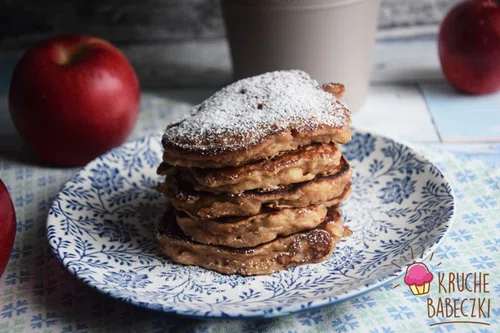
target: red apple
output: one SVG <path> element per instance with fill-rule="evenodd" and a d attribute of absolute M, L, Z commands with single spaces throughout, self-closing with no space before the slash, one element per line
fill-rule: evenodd
<path fill-rule="evenodd" d="M 105 40 L 87 36 L 63 35 L 43 41 L 27 51 L 17 65 L 13 73 L 9 93 L 9 108 L 14 124 L 28 145 L 41 159 L 54 164 L 73 166 L 82 165 L 125 141 L 136 123 L 139 107 L 140 91 L 137 77 L 132 67 L 120 50 Z"/>
<path fill-rule="evenodd" d="M 2 181 L 0 179 L 0 277 L 4 271 L 9 260 L 13 245 L 16 231 L 16 219 L 14 207 L 11 198 L 7 189 Z"/>
<path fill-rule="evenodd" d="M 500 1 L 490 0 L 470 0 L 459 4 L 448 13 L 441 26 L 439 36 L 439 55 L 443 71 L 448 81 L 459 90 L 473 94 L 482 94 L 494 92 L 500 90 Z"/>

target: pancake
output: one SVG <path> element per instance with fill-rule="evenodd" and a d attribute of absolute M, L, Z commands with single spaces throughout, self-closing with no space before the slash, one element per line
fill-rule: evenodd
<path fill-rule="evenodd" d="M 255 189 L 274 189 L 279 185 L 285 185 L 313 180 L 317 175 L 332 173 L 340 163 L 341 153 L 336 143 L 328 144 L 314 144 L 302 147 L 294 151 L 282 153 L 274 158 L 262 160 L 236 167 L 214 168 L 186 168 L 176 167 L 170 168 L 160 165 L 159 171 L 168 169 L 162 173 L 169 176 L 180 173 L 183 178 L 191 183 L 194 190 L 218 193 L 238 193 Z"/>
<path fill-rule="evenodd" d="M 306 207 L 328 201 L 336 200 L 338 204 L 347 197 L 350 191 L 351 170 L 347 161 L 342 157 L 339 165 L 332 175 L 315 177 L 312 181 L 282 186 L 275 190 L 269 191 L 252 190 L 244 192 L 238 195 L 218 194 L 194 191 L 189 183 L 184 181 L 179 177 L 172 177 L 167 179 L 163 182 L 154 188 L 165 195 L 176 209 L 186 211 L 191 215 L 203 218 L 213 218 L 237 216 L 248 216 L 257 214 L 267 207 L 277 209 Z"/>
<path fill-rule="evenodd" d="M 279 236 L 286 236 L 301 231 L 312 229 L 316 227 L 324 221 L 328 213 L 329 208 L 335 205 L 336 201 L 332 201 L 313 206 L 302 208 L 286 208 L 279 210 L 267 210 L 251 217 L 239 218 L 203 219 L 189 216 L 184 212 L 178 211 L 176 218 L 177 223 L 184 233 L 189 236 L 195 241 L 203 244 L 214 245 L 220 245 L 235 248 L 253 247 L 273 240 Z M 338 205 L 334 208 L 338 210 Z"/>
<path fill-rule="evenodd" d="M 237 274 L 246 276 L 268 274 L 302 264 L 317 263 L 325 260 L 331 255 L 337 242 L 343 237 L 351 234 L 350 230 L 343 226 L 344 222 L 336 209 L 331 209 L 327 218 L 321 225 L 314 229 L 279 238 L 272 241 L 255 247 L 235 249 L 227 247 L 201 244 L 194 241 L 184 234 L 175 222 L 175 210 L 167 212 L 157 233 L 157 237 L 162 253 L 171 258 L 175 262 L 182 264 L 199 266 L 225 274 Z"/>
<path fill-rule="evenodd" d="M 350 110 L 335 96 L 341 94 L 337 85 L 326 85 L 322 87 L 306 73 L 297 70 L 272 72 L 238 81 L 224 88 L 191 110 L 183 119 L 168 126 L 162 138 L 162 143 L 164 148 L 163 161 L 173 166 L 196 167 L 202 168 L 211 167 L 237 166 L 252 161 L 275 156 L 283 151 L 293 150 L 314 143 L 347 143 L 351 137 L 350 126 Z"/>

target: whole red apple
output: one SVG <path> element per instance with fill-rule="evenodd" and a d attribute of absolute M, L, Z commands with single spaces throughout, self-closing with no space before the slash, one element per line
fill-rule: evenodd
<path fill-rule="evenodd" d="M 9 260 L 13 245 L 16 231 L 16 219 L 14 207 L 11 198 L 7 189 L 2 181 L 0 179 L 0 277 L 4 271 Z"/>
<path fill-rule="evenodd" d="M 9 108 L 14 124 L 30 148 L 42 159 L 48 162 L 61 165 L 74 166 L 82 165 L 125 141 L 136 123 L 139 108 L 140 90 L 137 77 L 132 67 L 120 50 L 105 40 L 88 36 L 64 35 L 43 41 L 27 51 L 20 60 L 13 73 L 9 93 Z"/>
<path fill-rule="evenodd" d="M 459 90 L 473 94 L 482 94 L 494 92 L 500 90 L 500 1 L 490 0 L 470 0 L 459 4 L 451 10 L 445 18 L 441 26 L 439 36 L 439 55 L 443 71 L 447 80 Z"/>

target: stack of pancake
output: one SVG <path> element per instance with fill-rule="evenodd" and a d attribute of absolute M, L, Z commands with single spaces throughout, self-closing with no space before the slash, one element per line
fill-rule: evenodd
<path fill-rule="evenodd" d="M 328 258 L 341 238 L 350 234 L 340 215 L 339 205 L 350 193 L 351 170 L 338 145 L 350 141 L 350 110 L 338 99 L 344 91 L 341 84 L 328 84 L 321 86 L 304 72 L 295 70 L 273 72 L 241 80 L 226 87 L 195 107 L 183 119 L 168 126 L 162 139 L 164 154 L 158 173 L 167 177 L 155 188 L 168 198 L 172 206 L 166 213 L 157 234 L 163 253 L 178 263 L 199 266 L 227 274 L 255 275 L 268 274 L 300 264 L 320 262 Z"/>

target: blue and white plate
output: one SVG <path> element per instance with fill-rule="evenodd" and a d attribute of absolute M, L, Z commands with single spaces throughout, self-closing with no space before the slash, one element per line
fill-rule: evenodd
<path fill-rule="evenodd" d="M 375 288 L 393 279 L 392 275 L 402 273 L 391 263 L 404 264 L 402 256 L 412 250 L 416 254 L 425 256 L 434 250 L 450 228 L 454 212 L 454 195 L 449 183 L 435 165 L 405 145 L 368 132 L 354 131 L 352 141 L 343 147 L 343 151 L 353 168 L 353 192 L 343 206 L 343 213 L 348 226 L 355 233 L 349 238 L 339 243 L 333 255 L 324 263 L 301 266 L 266 276 L 248 277 L 228 276 L 200 268 L 179 265 L 159 255 L 154 230 L 166 207 L 165 199 L 150 188 L 162 180 L 155 172 L 162 154 L 160 136 L 150 136 L 126 144 L 91 162 L 64 185 L 50 209 L 47 232 L 50 245 L 65 267 L 85 283 L 111 296 L 142 307 L 188 316 L 205 317 L 273 317 L 335 303 Z"/>

